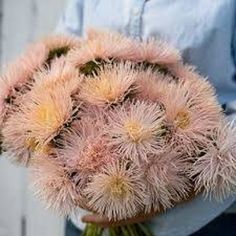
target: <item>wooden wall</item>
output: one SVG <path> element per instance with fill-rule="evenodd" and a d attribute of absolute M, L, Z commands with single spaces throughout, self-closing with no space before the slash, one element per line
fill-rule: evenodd
<path fill-rule="evenodd" d="M 64 220 L 43 209 L 42 204 L 36 201 L 31 195 L 30 191 L 27 186 L 27 175 L 26 170 L 12 165 L 4 158 L 0 157 L 0 236 L 63 236 Z M 0 0 L 0 64 L 2 65 L 16 57 L 19 53 L 23 51 L 26 45 L 30 42 L 53 31 L 61 14 L 66 4 L 67 0 Z"/>

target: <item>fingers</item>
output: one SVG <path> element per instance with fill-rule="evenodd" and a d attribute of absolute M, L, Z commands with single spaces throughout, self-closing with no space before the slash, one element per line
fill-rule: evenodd
<path fill-rule="evenodd" d="M 112 222 L 109 221 L 109 219 L 103 216 L 100 216 L 96 214 L 91 214 L 83 216 L 81 220 L 82 220 L 83 223 L 89 223 L 96 224 L 102 227 L 108 227 L 112 225 Z"/>
<path fill-rule="evenodd" d="M 120 226 L 129 224 L 140 223 L 146 221 L 154 216 L 152 215 L 154 214 L 144 215 L 139 215 L 133 218 L 127 219 L 128 220 L 114 221 L 110 221 L 107 217 L 96 215 L 98 214 L 89 214 L 82 217 L 82 222 L 87 223 L 97 224 L 98 225 L 104 228 L 109 227 Z"/>
<path fill-rule="evenodd" d="M 99 225 L 99 226 L 104 228 L 111 227 L 120 226 L 125 225 L 130 223 L 130 222 L 126 220 L 118 221 L 112 221 L 107 218 L 107 217 L 96 215 L 98 214 L 88 214 L 90 215 L 86 215 L 81 219 L 83 223 L 90 223 Z"/>
<path fill-rule="evenodd" d="M 105 217 L 94 214 L 89 214 L 82 217 L 82 222 L 87 223 L 99 223 L 109 220 Z"/>

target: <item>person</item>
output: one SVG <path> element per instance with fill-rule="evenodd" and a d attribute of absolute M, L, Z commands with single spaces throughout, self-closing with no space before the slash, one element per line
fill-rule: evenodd
<path fill-rule="evenodd" d="M 207 76 L 216 89 L 219 101 L 224 107 L 226 113 L 234 113 L 235 110 L 233 101 L 236 100 L 236 36 L 235 32 L 236 14 L 236 0 L 196 0 L 194 1 L 184 0 L 87 0 L 71 0 L 55 31 L 62 33 L 66 33 L 81 36 L 85 35 L 88 28 L 98 28 L 116 30 L 128 36 L 144 40 L 150 37 L 157 37 L 162 39 L 179 49 L 182 54 L 184 62 L 195 65 L 197 69 L 203 76 Z M 200 195 L 190 201 L 179 205 L 163 214 L 151 218 L 145 215 L 140 218 L 135 218 L 126 223 L 148 220 L 155 235 L 164 236 L 186 236 L 194 233 L 215 218 L 233 203 L 235 199 L 233 196 L 220 203 L 206 200 Z M 110 224 L 108 220 L 102 217 L 95 215 L 86 215 L 82 217 L 84 222 L 97 223 L 101 225 L 106 226 Z M 72 217 L 72 220 L 78 228 L 84 228 L 79 216 Z M 75 235 L 79 236 L 77 229 Z M 71 221 L 67 225 L 71 227 Z"/>

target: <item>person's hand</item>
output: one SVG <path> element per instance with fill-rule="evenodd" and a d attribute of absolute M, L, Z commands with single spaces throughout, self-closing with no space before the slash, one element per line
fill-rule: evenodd
<path fill-rule="evenodd" d="M 117 226 L 121 226 L 123 225 L 139 223 L 144 222 L 154 217 L 157 213 L 151 212 L 153 213 L 145 214 L 141 214 L 136 216 L 136 217 L 125 220 L 117 221 L 108 221 L 110 220 L 106 217 L 97 215 L 98 214 L 93 213 L 86 215 L 82 217 L 82 222 L 96 224 L 104 228 Z"/>
<path fill-rule="evenodd" d="M 129 224 L 141 223 L 149 220 L 158 214 L 161 214 L 163 211 L 164 210 L 156 211 L 153 210 L 151 213 L 145 214 L 140 214 L 135 217 L 126 220 L 116 221 L 109 221 L 109 219 L 107 217 L 101 216 L 95 213 L 88 214 L 82 217 L 82 222 L 96 224 L 104 228 L 116 226 L 121 226 Z M 194 190 L 192 190 L 189 194 L 188 198 L 184 200 L 177 204 L 182 204 L 191 200 L 196 196 Z M 88 208 L 87 207 L 83 208 L 88 210 Z"/>

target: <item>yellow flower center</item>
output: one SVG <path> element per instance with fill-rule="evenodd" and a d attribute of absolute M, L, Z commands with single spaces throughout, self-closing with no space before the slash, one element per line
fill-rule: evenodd
<path fill-rule="evenodd" d="M 27 137 L 25 144 L 26 142 L 26 147 L 32 152 L 42 153 L 44 154 L 48 154 L 50 152 L 51 148 L 49 145 L 45 145 L 41 144 L 40 143 L 37 139 L 33 137 L 29 137 L 28 139 Z"/>
<path fill-rule="evenodd" d="M 39 142 L 35 139 L 37 138 L 31 137 L 29 138 L 27 138 L 25 143 L 27 148 L 31 151 L 33 152 L 37 150 Z"/>
<path fill-rule="evenodd" d="M 184 129 L 188 127 L 190 123 L 190 117 L 188 112 L 184 111 L 179 111 L 176 116 L 175 121 L 176 126 L 179 128 Z"/>
<path fill-rule="evenodd" d="M 110 192 L 114 198 L 121 198 L 121 199 L 126 197 L 128 197 L 126 196 L 130 194 L 129 188 L 124 179 L 120 176 L 113 176 L 110 182 Z"/>
<path fill-rule="evenodd" d="M 100 83 L 98 88 L 99 92 L 104 98 L 106 101 L 111 102 L 117 99 L 117 95 L 114 89 L 111 85 L 111 83 L 106 79 L 102 79 L 104 80 L 100 80 Z"/>
<path fill-rule="evenodd" d="M 112 81 L 110 77 L 104 75 L 102 78 L 98 79 L 93 79 L 87 80 L 86 84 L 85 85 L 85 90 L 86 92 L 86 89 L 89 96 L 97 98 L 100 102 L 107 103 L 112 103 L 117 101 L 120 97 L 120 87 L 118 83 L 114 81 Z"/>
<path fill-rule="evenodd" d="M 53 103 L 46 103 L 48 104 L 43 104 L 40 106 L 38 108 L 35 115 L 35 121 L 39 123 L 44 127 L 48 129 L 57 129 L 60 124 L 60 122 L 58 118 L 58 110 Z"/>
<path fill-rule="evenodd" d="M 137 142 L 144 139 L 145 133 L 144 135 L 143 129 L 140 123 L 136 121 L 132 120 L 128 121 L 127 121 L 124 126 L 125 129 L 130 138 L 135 142 Z"/>

